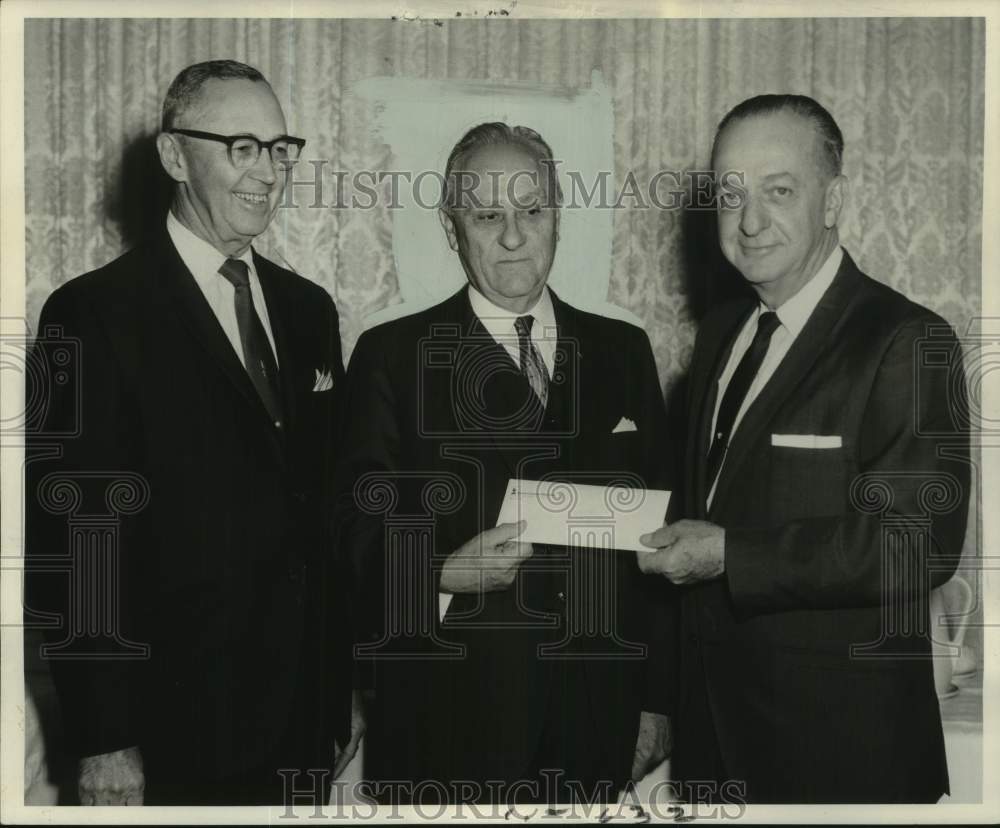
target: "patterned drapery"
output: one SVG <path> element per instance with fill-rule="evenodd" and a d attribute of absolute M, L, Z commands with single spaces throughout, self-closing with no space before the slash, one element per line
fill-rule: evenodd
<path fill-rule="evenodd" d="M 146 173 L 156 163 L 152 143 L 164 91 L 180 67 L 203 59 L 229 57 L 254 64 L 270 79 L 310 152 L 337 170 L 393 169 L 390 148 L 372 138 L 374 113 L 369 102 L 349 93 L 359 80 L 374 77 L 480 80 L 487 83 L 527 82 L 573 88 L 589 88 L 593 71 L 599 71 L 613 94 L 615 177 L 621 183 L 630 171 L 642 182 L 661 170 L 704 169 L 714 128 L 726 110 L 745 97 L 768 90 L 811 94 L 831 109 L 846 135 L 845 171 L 851 181 L 851 197 L 842 228 L 843 241 L 864 270 L 941 313 L 962 332 L 979 312 L 984 90 L 984 27 L 981 19 L 801 19 L 763 20 L 194 20 L 26 20 L 25 43 L 28 322 L 34 326 L 43 300 L 60 283 L 119 255 L 158 215 L 164 193 Z M 614 213 L 608 300 L 639 316 L 650 335 L 664 386 L 670 387 L 688 363 L 697 318 L 717 292 L 712 287 L 719 264 L 709 213 L 632 208 L 627 204 Z M 392 210 L 310 209 L 305 205 L 283 211 L 259 246 L 327 288 L 340 306 L 345 351 L 348 355 L 368 315 L 400 300 L 392 248 Z"/>

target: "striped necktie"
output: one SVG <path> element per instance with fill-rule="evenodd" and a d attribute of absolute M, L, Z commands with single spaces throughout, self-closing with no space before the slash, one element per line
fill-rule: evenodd
<path fill-rule="evenodd" d="M 249 280 L 249 270 L 246 263 L 238 259 L 228 258 L 219 269 L 219 273 L 232 283 L 235 289 L 234 303 L 246 369 L 274 425 L 280 429 L 284 426 L 278 387 L 278 371 L 275 358 L 262 323 L 253 304 Z"/>
<path fill-rule="evenodd" d="M 518 335 L 519 347 L 520 370 L 524 374 L 543 409 L 546 407 L 549 387 L 549 379 L 546 367 L 537 346 L 532 342 L 530 335 L 534 319 L 530 314 L 515 319 L 514 326 Z"/>

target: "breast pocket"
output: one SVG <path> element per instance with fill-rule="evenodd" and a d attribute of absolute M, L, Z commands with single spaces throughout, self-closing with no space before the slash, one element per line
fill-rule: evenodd
<path fill-rule="evenodd" d="M 640 472 L 649 460 L 643 458 L 643 447 L 645 443 L 636 431 L 629 432 L 607 433 L 600 436 L 596 442 L 598 449 L 594 462 L 596 468 L 610 475 L 618 475 L 621 479 L 617 481 L 618 485 L 641 488 L 647 485 Z"/>
<path fill-rule="evenodd" d="M 843 446 L 834 446 L 831 440 L 829 445 L 818 444 L 806 445 L 771 445 L 770 481 L 772 521 L 778 525 L 792 520 L 812 517 L 835 516 L 844 514 L 847 508 L 850 473 L 849 455 Z"/>

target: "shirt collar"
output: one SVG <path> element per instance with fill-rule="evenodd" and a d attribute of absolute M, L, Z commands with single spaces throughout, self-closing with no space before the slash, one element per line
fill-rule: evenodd
<path fill-rule="evenodd" d="M 247 248 L 240 257 L 227 257 L 206 241 L 198 236 L 176 218 L 172 211 L 168 211 L 166 221 L 167 231 L 182 260 L 194 276 L 216 275 L 227 258 L 236 258 L 247 264 L 251 274 L 255 273 L 251 247 Z"/>
<path fill-rule="evenodd" d="M 840 267 L 843 257 L 842 248 L 838 244 L 814 276 L 794 295 L 775 310 L 781 324 L 791 333 L 793 338 L 799 334 L 823 296 L 832 283 Z M 760 313 L 769 309 L 761 302 Z"/>
<path fill-rule="evenodd" d="M 535 305 L 522 313 L 514 313 L 495 304 L 470 284 L 468 288 L 469 301 L 474 313 L 493 338 L 499 341 L 515 336 L 514 320 L 521 316 L 532 315 L 536 323 L 532 328 L 532 338 L 539 338 L 545 330 L 555 327 L 556 323 L 553 305 L 549 289 L 545 286 Z"/>

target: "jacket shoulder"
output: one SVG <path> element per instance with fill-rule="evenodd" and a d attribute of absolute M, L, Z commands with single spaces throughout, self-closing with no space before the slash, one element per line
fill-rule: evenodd
<path fill-rule="evenodd" d="M 645 337 L 645 330 L 639 325 L 632 322 L 603 315 L 571 306 L 566 306 L 571 308 L 582 324 L 621 336 Z"/>
<path fill-rule="evenodd" d="M 643 327 L 630 321 L 606 316 L 578 308 L 560 300 L 561 308 L 557 305 L 557 318 L 560 310 L 570 316 L 570 320 L 588 344 L 599 343 L 611 345 L 618 349 L 624 349 L 631 352 L 645 350 L 650 348 L 648 335 Z"/>
<path fill-rule="evenodd" d="M 937 326 L 943 327 L 949 325 L 938 313 L 912 300 L 888 285 L 861 272 L 861 287 L 856 297 L 856 311 L 880 325 L 885 330 L 897 330 L 904 327 Z"/>
<path fill-rule="evenodd" d="M 459 293 L 442 302 L 422 310 L 394 319 L 383 322 L 363 332 L 359 338 L 354 352 L 382 351 L 386 358 L 401 353 L 409 353 L 423 339 L 433 335 L 436 330 L 445 331 L 451 326 L 455 328 L 456 334 L 461 335 L 462 306 L 459 302 L 465 300 Z"/>
<path fill-rule="evenodd" d="M 149 271 L 148 261 L 149 251 L 141 246 L 131 249 L 114 260 L 96 269 L 70 279 L 59 286 L 49 295 L 43 307 L 42 318 L 85 307 L 93 311 L 126 305 L 139 300 L 146 294 L 148 286 L 144 277 Z"/>
<path fill-rule="evenodd" d="M 270 270 L 288 292 L 295 294 L 297 298 L 306 300 L 319 301 L 332 300 L 328 291 L 314 281 L 288 268 L 282 266 L 255 251 L 255 262 L 258 267 L 262 265 Z"/>

